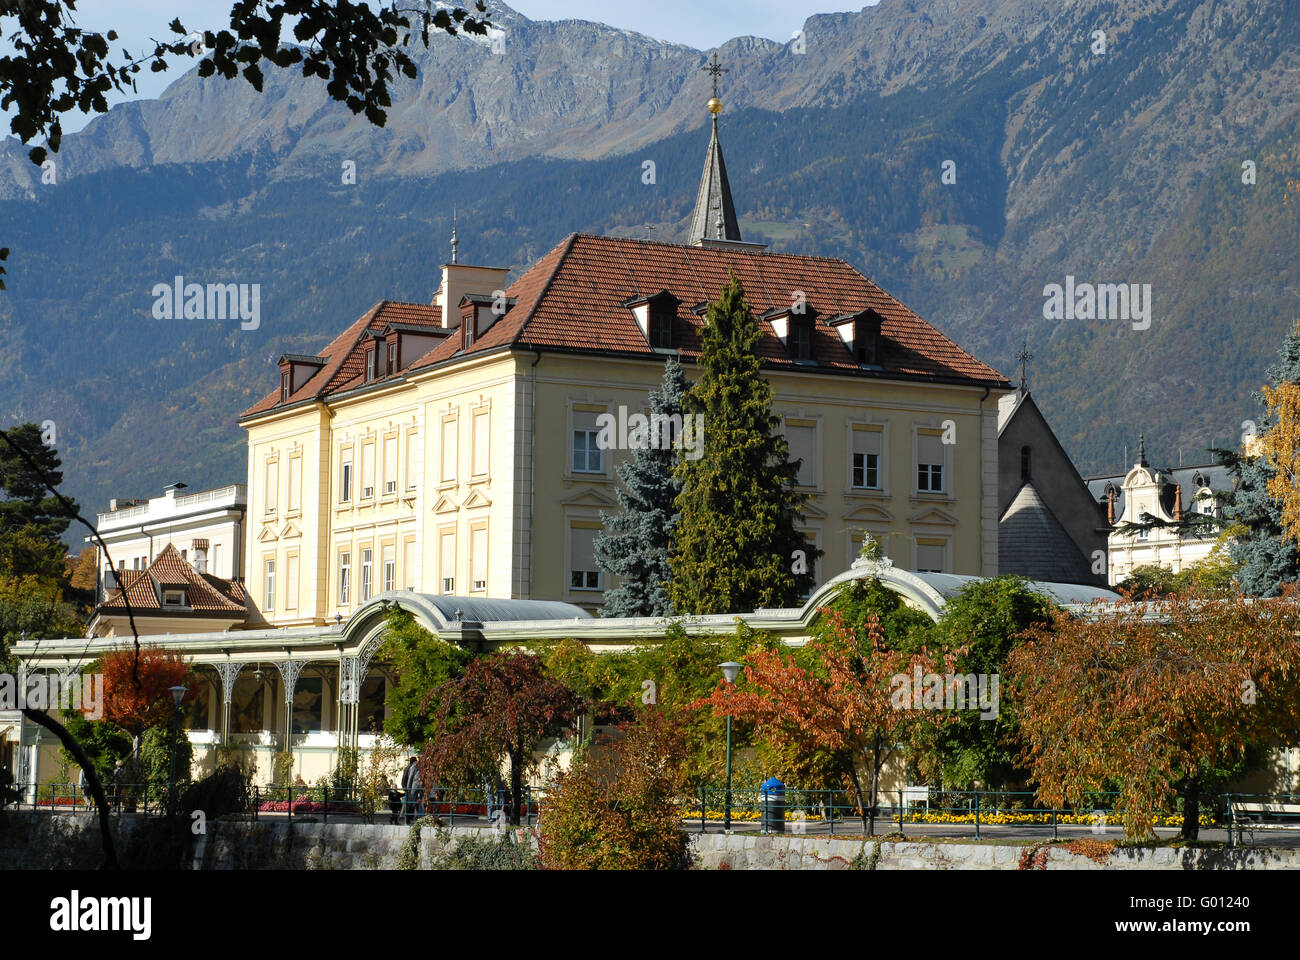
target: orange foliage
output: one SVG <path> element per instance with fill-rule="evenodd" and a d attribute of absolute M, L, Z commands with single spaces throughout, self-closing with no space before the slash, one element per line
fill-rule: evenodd
<path fill-rule="evenodd" d="M 182 706 L 194 700 L 198 693 L 197 678 L 192 671 L 188 659 L 152 646 L 141 646 L 137 669 L 134 649 L 126 647 L 108 653 L 101 659 L 99 668 L 104 677 L 104 718 L 137 737 L 147 728 L 170 721 L 174 708 L 170 687 L 181 685 L 188 687 Z"/>

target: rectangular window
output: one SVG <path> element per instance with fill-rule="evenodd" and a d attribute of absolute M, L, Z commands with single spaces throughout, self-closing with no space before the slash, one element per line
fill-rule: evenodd
<path fill-rule="evenodd" d="M 340 470 L 340 502 L 345 503 L 350 502 L 352 497 L 352 478 L 353 474 L 352 451 L 348 449 L 342 453 L 342 460 Z"/>
<path fill-rule="evenodd" d="M 286 586 L 285 611 L 296 611 L 298 606 L 297 602 L 299 587 L 299 558 L 296 554 L 286 557 Z"/>
<path fill-rule="evenodd" d="M 382 588 L 384 592 L 390 592 L 396 589 L 396 559 L 395 555 L 396 549 L 394 545 L 383 546 Z"/>
<path fill-rule="evenodd" d="M 471 529 L 471 591 L 476 592 L 482 592 L 487 590 L 488 568 L 488 532 L 486 527 L 479 526 Z"/>
<path fill-rule="evenodd" d="M 212 575 L 219 577 L 225 577 L 226 575 L 222 573 L 223 568 L 221 565 L 222 558 L 221 551 L 222 544 L 218 543 L 214 543 L 211 548 L 211 567 Z"/>
<path fill-rule="evenodd" d="M 597 443 L 599 432 L 596 422 L 600 414 L 596 412 L 574 410 L 573 415 L 572 460 L 572 468 L 575 473 L 604 473 L 602 452 Z"/>
<path fill-rule="evenodd" d="M 806 360 L 811 358 L 812 326 L 791 316 L 789 323 L 789 332 L 788 337 L 790 354 L 792 358 Z"/>
<path fill-rule="evenodd" d="M 385 495 L 396 493 L 398 485 L 397 435 L 384 438 L 384 491 Z"/>
<path fill-rule="evenodd" d="M 601 588 L 601 573 L 595 559 L 594 538 L 599 531 L 593 528 L 573 527 L 570 531 L 570 588 L 577 590 L 597 590 Z"/>
<path fill-rule="evenodd" d="M 370 599 L 372 583 L 373 551 L 367 547 L 361 550 L 361 575 L 359 600 L 363 603 Z"/>
<path fill-rule="evenodd" d="M 339 573 L 339 594 L 338 605 L 343 606 L 349 605 L 351 568 L 350 561 L 350 552 L 342 552 L 340 556 Z"/>
<path fill-rule="evenodd" d="M 265 587 L 264 606 L 264 610 L 269 613 L 274 610 L 275 588 L 275 562 L 272 558 L 265 561 L 264 570 L 264 581 Z"/>
<path fill-rule="evenodd" d="M 412 430 L 407 432 L 406 441 L 406 452 L 405 467 L 407 483 L 406 490 L 413 490 L 417 489 L 418 473 L 416 465 L 419 450 L 418 431 Z"/>
<path fill-rule="evenodd" d="M 295 512 L 301 510 L 302 456 L 294 456 L 289 460 L 289 476 L 288 507 L 290 512 Z"/>
<path fill-rule="evenodd" d="M 456 589 L 456 537 L 453 529 L 440 533 L 440 560 L 439 573 L 441 585 L 441 592 L 445 594 L 454 594 Z"/>
<path fill-rule="evenodd" d="M 287 402 L 290 396 L 290 375 L 287 371 L 282 374 L 281 399 L 282 402 Z"/>
<path fill-rule="evenodd" d="M 404 545 L 403 570 L 403 582 L 407 590 L 415 590 L 418 586 L 416 579 L 417 547 L 415 540 L 407 540 Z"/>
<path fill-rule="evenodd" d="M 387 373 L 391 375 L 397 371 L 397 343 L 395 340 L 387 345 Z"/>
<path fill-rule="evenodd" d="M 365 361 L 366 375 L 366 380 L 373 380 L 377 377 L 376 366 L 376 351 L 372 348 L 366 351 L 366 357 Z"/>
<path fill-rule="evenodd" d="M 442 421 L 441 472 L 440 480 L 444 482 L 456 481 L 457 476 L 457 428 L 458 422 L 455 418 Z"/>
<path fill-rule="evenodd" d="M 944 464 L 945 457 L 940 433 L 922 433 L 917 436 L 918 463 L 917 468 L 917 490 L 923 492 L 945 492 Z"/>
<path fill-rule="evenodd" d="M 916 549 L 917 563 L 917 572 L 940 573 L 944 572 L 946 560 L 946 545 L 941 541 L 926 541 L 918 540 Z"/>
<path fill-rule="evenodd" d="M 873 489 L 881 489 L 880 475 L 880 460 L 882 431 L 855 428 L 852 432 L 852 486 L 856 488 Z"/>
<path fill-rule="evenodd" d="M 489 471 L 490 412 L 481 410 L 473 415 L 473 436 L 472 475 L 477 476 L 486 476 Z"/>
<path fill-rule="evenodd" d="M 463 319 L 463 347 L 466 351 L 471 348 L 474 342 L 474 313 L 468 317 Z"/>
<path fill-rule="evenodd" d="M 789 462 L 800 461 L 797 483 L 802 486 L 815 486 L 817 481 L 816 458 L 816 426 L 812 423 L 791 421 L 787 420 L 785 426 L 785 435 L 789 448 Z"/>
<path fill-rule="evenodd" d="M 266 485 L 266 514 L 275 515 L 277 508 L 278 482 L 278 459 L 267 462 Z"/>
<path fill-rule="evenodd" d="M 361 500 L 371 499 L 374 495 L 374 463 L 375 443 L 366 441 L 362 446 L 360 472 Z"/>

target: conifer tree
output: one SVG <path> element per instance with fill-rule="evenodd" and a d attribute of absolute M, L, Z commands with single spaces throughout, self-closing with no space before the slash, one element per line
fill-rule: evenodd
<path fill-rule="evenodd" d="M 679 515 L 670 558 L 672 603 L 678 615 L 726 613 L 793 605 L 814 586 L 814 561 L 820 554 L 797 529 L 804 497 L 794 489 L 800 463 L 788 461 L 788 445 L 771 410 L 772 389 L 760 373 L 761 363 L 755 351 L 760 331 L 734 274 L 718 300 L 708 307 L 699 362 L 700 380 L 686 392 L 686 413 L 703 415 L 702 457 L 680 459 L 676 471 L 684 486 L 676 499 Z"/>
<path fill-rule="evenodd" d="M 1300 552 L 1295 541 L 1287 536 L 1282 520 L 1283 504 L 1269 495 L 1268 486 L 1277 469 L 1267 456 L 1253 456 L 1249 450 L 1244 457 L 1228 451 L 1216 451 L 1220 461 L 1231 467 L 1238 476 L 1238 484 L 1225 511 L 1228 518 L 1246 529 L 1246 535 L 1233 543 L 1230 548 L 1231 558 L 1240 565 L 1237 577 L 1245 593 L 1265 597 L 1276 596 L 1284 583 L 1300 580 Z M 1279 362 L 1268 372 L 1275 388 L 1300 382 L 1300 326 L 1289 333 L 1279 353 Z M 1275 425 L 1274 418 L 1265 410 L 1258 425 L 1259 433 L 1267 435 Z M 1256 394 L 1256 400 L 1263 403 L 1265 398 Z"/>
<path fill-rule="evenodd" d="M 610 617 L 671 616 L 669 552 L 670 537 L 677 520 L 676 498 L 682 482 L 674 476 L 675 449 L 666 443 L 659 443 L 653 430 L 646 446 L 636 449 L 632 457 L 619 465 L 617 471 L 621 484 L 616 492 L 622 511 L 613 517 L 601 513 L 605 530 L 594 538 L 595 559 L 603 571 L 621 577 L 621 584 L 605 593 L 602 614 Z M 651 423 L 681 423 L 686 378 L 678 360 L 668 359 L 660 389 L 650 393 Z"/>

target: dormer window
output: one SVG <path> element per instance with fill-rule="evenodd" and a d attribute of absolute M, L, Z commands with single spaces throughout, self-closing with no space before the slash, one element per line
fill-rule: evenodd
<path fill-rule="evenodd" d="M 288 402 L 291 392 L 291 379 L 289 370 L 285 369 L 282 373 L 281 390 L 281 402 Z"/>
<path fill-rule="evenodd" d="M 666 290 L 662 290 L 649 296 L 640 296 L 624 301 L 623 305 L 631 310 L 634 319 L 643 336 L 652 348 L 658 350 L 667 350 L 674 347 L 674 327 L 680 300 Z"/>
<path fill-rule="evenodd" d="M 812 325 L 809 318 L 793 316 L 790 319 L 787 346 L 792 358 L 798 360 L 812 360 Z"/>
<path fill-rule="evenodd" d="M 165 589 L 163 597 L 163 607 L 184 607 L 186 604 L 186 594 L 184 590 L 179 590 Z"/>
<path fill-rule="evenodd" d="M 474 325 L 472 316 L 462 323 L 463 337 L 463 349 L 468 350 L 472 347 L 475 337 Z"/>
<path fill-rule="evenodd" d="M 391 375 L 398 371 L 398 348 L 396 338 L 391 338 L 387 344 L 387 364 L 386 371 L 387 375 Z"/>
<path fill-rule="evenodd" d="M 881 362 L 881 325 L 884 318 L 875 311 L 869 308 L 855 314 L 848 314 L 833 318 L 829 322 L 837 331 L 857 364 L 866 367 L 878 367 Z"/>
<path fill-rule="evenodd" d="M 770 322 L 775 333 L 785 346 L 791 359 L 799 361 L 811 361 L 813 357 L 813 331 L 818 311 L 809 304 L 804 303 L 799 311 L 788 308 L 778 308 L 763 314 L 762 318 Z"/>
<path fill-rule="evenodd" d="M 376 351 L 373 347 L 366 350 L 365 359 L 366 381 L 373 381 L 377 376 L 377 371 L 376 367 L 377 357 Z"/>

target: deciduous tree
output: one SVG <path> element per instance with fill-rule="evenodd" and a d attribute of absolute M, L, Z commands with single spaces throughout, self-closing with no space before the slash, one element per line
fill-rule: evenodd
<path fill-rule="evenodd" d="M 1201 795 L 1211 771 L 1238 766 L 1251 746 L 1294 742 L 1300 733 L 1300 688 L 1298 681 L 1300 612 L 1288 601 L 1180 595 L 1146 604 L 1126 602 L 1083 619 L 1056 611 L 1051 627 L 1032 629 L 1030 640 L 1011 652 L 1009 667 L 1024 745 L 1023 758 L 1047 803 L 1083 808 L 1086 794 L 1118 781 L 1127 835 L 1138 838 L 1151 836 L 1155 813 L 1176 794 L 1183 799 L 1182 836 L 1197 838 Z"/>
<path fill-rule="evenodd" d="M 582 705 L 568 688 L 546 675 L 539 657 L 516 651 L 499 651 L 471 661 L 463 677 L 443 684 L 429 693 L 426 704 L 435 717 L 455 716 L 454 724 L 442 724 L 422 755 L 427 788 L 431 778 L 443 785 L 466 786 L 494 778 L 508 761 L 512 802 L 511 823 L 518 825 L 523 797 L 524 777 L 537 769 L 534 751 L 545 738 L 558 736 L 573 724 Z"/>
<path fill-rule="evenodd" d="M 914 676 L 936 678 L 935 663 L 923 649 L 910 655 L 887 647 L 878 619 L 872 616 L 860 632 L 849 627 L 841 612 L 827 611 L 828 631 L 806 644 L 812 665 L 802 666 L 792 653 L 776 650 L 755 651 L 746 662 L 743 684 L 720 683 L 709 698 L 696 704 L 711 707 L 715 713 L 751 720 L 762 734 L 804 752 L 823 750 L 840 759 L 840 772 L 852 790 L 867 833 L 874 834 L 881 772 L 918 722 L 943 718 L 929 711 L 919 689 L 910 695 Z M 907 678 L 906 697 L 897 695 L 905 689 L 895 679 L 899 677 Z M 943 690 L 936 691 L 942 706 Z"/>

